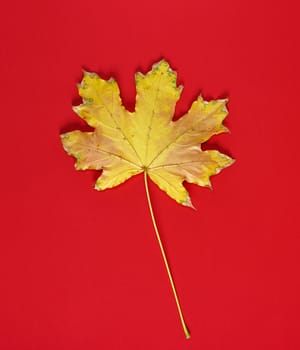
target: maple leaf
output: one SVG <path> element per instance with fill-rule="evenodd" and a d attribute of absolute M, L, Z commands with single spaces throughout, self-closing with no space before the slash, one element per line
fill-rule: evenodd
<path fill-rule="evenodd" d="M 81 105 L 74 107 L 74 111 L 92 127 L 96 128 L 94 132 L 73 131 L 61 135 L 64 148 L 68 153 L 76 158 L 76 169 L 81 170 L 89 169 L 104 170 L 94 186 L 99 191 L 117 186 L 131 177 L 140 173 L 145 172 L 162 190 L 179 203 L 188 206 L 193 206 L 188 193 L 183 185 L 183 181 L 211 188 L 210 177 L 234 162 L 230 157 L 214 150 L 202 151 L 200 145 L 213 135 L 228 131 L 222 123 L 227 114 L 226 103 L 228 99 L 206 101 L 200 96 L 192 105 L 189 111 L 177 121 L 173 121 L 174 109 L 183 88 L 176 85 L 176 72 L 172 71 L 167 61 L 163 60 L 153 65 L 151 71 L 144 75 L 140 73 L 136 73 L 136 103 L 135 112 L 128 112 L 122 104 L 118 84 L 114 79 L 104 80 L 94 73 L 84 72 L 84 76 L 79 88 L 79 93 L 83 100 Z"/>
<path fill-rule="evenodd" d="M 152 70 L 145 75 L 136 73 L 136 104 L 134 113 L 127 111 L 122 104 L 118 84 L 114 79 L 104 80 L 94 73 L 84 72 L 84 76 L 79 88 L 79 93 L 83 101 L 81 105 L 74 107 L 74 111 L 95 130 L 91 132 L 72 131 L 61 135 L 63 145 L 68 154 L 76 158 L 75 169 L 82 170 L 91 169 L 102 170 L 101 176 L 97 179 L 95 187 L 99 191 L 117 186 L 131 177 L 140 173 L 144 173 L 145 186 L 149 208 L 154 228 L 171 285 L 181 322 L 186 338 L 191 337 L 186 325 L 173 279 L 155 220 L 148 187 L 147 176 L 172 198 L 182 204 L 193 208 L 188 192 L 183 185 L 184 181 L 206 187 L 210 187 L 210 176 L 214 175 L 233 163 L 233 159 L 215 150 L 201 151 L 201 145 L 213 135 L 228 131 L 222 123 L 227 114 L 226 104 L 227 99 L 205 102 L 201 96 L 194 102 L 188 112 L 178 120 L 172 121 L 176 103 L 180 97 L 182 86 L 176 86 L 176 72 L 172 71 L 167 61 L 163 60 L 153 65 Z"/>

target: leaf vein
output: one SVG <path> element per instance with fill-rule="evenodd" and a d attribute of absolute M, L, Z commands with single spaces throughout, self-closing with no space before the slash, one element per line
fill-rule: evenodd
<path fill-rule="evenodd" d="M 147 167 L 149 168 L 153 162 L 167 150 L 169 146 L 176 142 L 176 141 L 188 132 L 193 129 L 194 126 L 191 127 L 185 130 L 181 133 L 175 137 L 176 138 L 172 140 L 159 152 L 158 153 L 152 160 L 148 165 Z M 215 113 L 223 106 L 221 105 L 219 106 L 209 114 L 204 119 L 209 118 Z M 201 144 L 201 142 L 198 143 Z M 172 121 L 171 122 L 172 124 Z"/>

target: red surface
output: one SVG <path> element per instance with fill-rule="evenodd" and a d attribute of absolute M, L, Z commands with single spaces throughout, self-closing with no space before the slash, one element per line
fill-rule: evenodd
<path fill-rule="evenodd" d="M 248 350 L 295 350 L 300 348 L 299 207 L 299 162 L 298 145 L 300 121 L 299 104 L 299 7 L 297 1 L 154 1 L 144 4 L 139 1 L 30 1 L 4 2 L 1 9 L 1 151 L 0 338 L 0 350 L 135 349 Z M 60 145 L 59 132 L 85 127 L 70 107 L 79 103 L 76 87 L 81 78 L 81 68 L 100 73 L 106 78 L 113 74 L 119 81 L 125 105 L 133 110 L 135 94 L 133 74 L 138 69 L 144 72 L 163 56 L 168 59 L 185 88 L 177 109 L 177 116 L 186 111 L 200 91 L 206 99 L 229 96 L 229 116 L 226 122 L 232 133 L 214 137 L 207 147 L 217 147 L 236 158 L 237 162 L 213 179 L 214 191 L 188 185 L 197 211 L 179 206 L 151 184 L 150 188 L 159 225 L 173 271 L 184 311 L 192 336 L 189 341 L 185 340 L 151 223 L 141 176 L 133 178 L 118 188 L 100 193 L 93 190 L 96 172 L 75 172 L 72 158 L 67 156 Z"/>

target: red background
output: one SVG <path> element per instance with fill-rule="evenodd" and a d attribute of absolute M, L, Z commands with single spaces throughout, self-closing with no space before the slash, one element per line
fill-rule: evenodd
<path fill-rule="evenodd" d="M 1 158 L 0 327 L 0 350 L 71 349 L 126 349 L 279 350 L 300 349 L 299 206 L 298 144 L 300 121 L 299 100 L 299 6 L 296 1 L 161 1 L 141 2 L 136 0 L 120 1 L 6 1 L 1 8 Z M 97 72 L 106 79 L 112 75 L 119 81 L 125 106 L 133 110 L 135 97 L 134 72 L 138 70 L 145 72 L 164 56 L 178 72 L 179 82 L 185 87 L 175 115 L 182 115 L 201 91 L 205 99 L 229 97 L 229 115 L 226 122 L 232 133 L 213 137 L 206 147 L 216 147 L 234 157 L 237 163 L 212 179 L 214 191 L 188 185 L 197 212 L 180 206 L 151 184 L 150 188 L 157 218 L 178 289 L 184 313 L 192 335 L 190 340 L 185 340 L 148 211 L 142 176 L 135 177 L 117 188 L 99 193 L 92 188 L 98 174 L 94 172 L 76 172 L 73 166 L 74 160 L 62 150 L 59 133 L 85 127 L 70 107 L 80 102 L 76 87 L 82 76 L 81 68 Z"/>

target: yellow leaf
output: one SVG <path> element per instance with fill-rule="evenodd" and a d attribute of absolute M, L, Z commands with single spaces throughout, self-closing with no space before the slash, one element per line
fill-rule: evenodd
<path fill-rule="evenodd" d="M 96 128 L 94 132 L 74 131 L 61 135 L 64 148 L 68 153 L 76 158 L 76 169 L 80 170 L 91 169 L 104 170 L 95 185 L 95 189 L 102 190 L 116 186 L 133 176 L 144 172 L 164 191 L 177 202 L 187 206 L 192 206 L 190 198 L 187 191 L 183 185 L 184 181 L 202 186 L 210 187 L 210 176 L 217 174 L 219 171 L 233 163 L 233 159 L 217 151 L 201 151 L 201 144 L 206 141 L 213 135 L 228 131 L 222 123 L 227 114 L 226 104 L 227 100 L 204 101 L 201 96 L 193 103 L 189 111 L 177 121 L 172 121 L 176 103 L 180 97 L 182 87 L 176 85 L 176 72 L 172 71 L 167 61 L 163 60 L 153 65 L 152 70 L 145 75 L 136 73 L 136 105 L 134 113 L 127 111 L 122 104 L 118 83 L 114 79 L 103 80 L 97 74 L 84 72 L 84 76 L 79 88 L 79 93 L 83 101 L 81 105 L 74 107 L 74 111 L 92 127 Z"/>
<path fill-rule="evenodd" d="M 222 123 L 227 114 L 226 104 L 227 100 L 204 101 L 201 96 L 193 103 L 189 111 L 177 121 L 172 121 L 176 103 L 180 97 L 182 87 L 176 85 L 176 73 L 170 69 L 169 64 L 163 60 L 153 65 L 152 70 L 145 75 L 136 73 L 136 104 L 134 113 L 127 111 L 122 104 L 118 85 L 114 79 L 103 80 L 97 74 L 84 72 L 84 76 L 79 88 L 79 93 L 83 101 L 81 105 L 74 107 L 74 111 L 96 130 L 92 132 L 74 131 L 61 135 L 64 148 L 68 153 L 76 158 L 76 169 L 81 170 L 90 169 L 103 170 L 101 176 L 97 179 L 95 188 L 99 190 L 115 187 L 131 177 L 140 173 L 144 173 L 145 188 L 152 221 L 174 296 L 183 330 L 187 339 L 191 337 L 184 318 L 172 275 L 159 233 L 153 211 L 147 181 L 148 176 L 164 191 L 172 198 L 181 204 L 192 207 L 189 195 L 183 184 L 184 181 L 202 186 L 210 187 L 210 176 L 217 174 L 219 171 L 233 163 L 233 159 L 215 150 L 201 151 L 201 144 L 209 139 L 213 135 L 228 131 Z"/>

